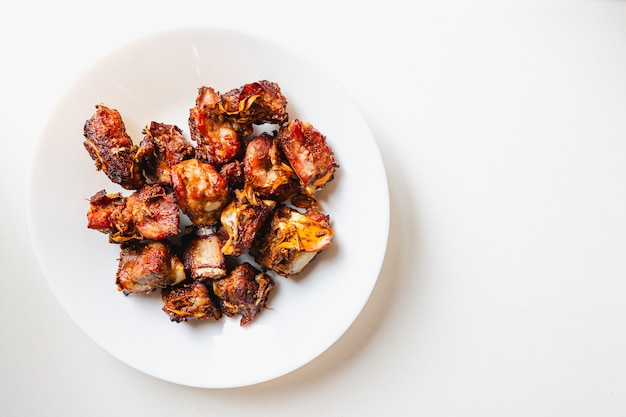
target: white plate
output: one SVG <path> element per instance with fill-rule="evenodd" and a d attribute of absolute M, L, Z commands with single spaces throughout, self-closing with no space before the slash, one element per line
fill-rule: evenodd
<path fill-rule="evenodd" d="M 112 53 L 78 80 L 55 109 L 41 138 L 32 165 L 29 200 L 29 216 L 32 239 L 40 266 L 56 297 L 72 319 L 94 341 L 124 363 L 157 378 L 184 385 L 216 388 L 250 385 L 282 376 L 310 362 L 333 344 L 353 322 L 368 299 L 379 274 L 386 248 L 389 222 L 388 188 L 384 168 L 373 135 L 350 99 L 331 77 L 290 50 L 251 35 L 215 29 L 187 29 L 158 34 L 134 42 Z M 237 318 L 176 324 L 169 321 L 158 294 L 122 296 L 114 282 L 119 247 L 108 243 L 105 235 L 86 228 L 87 199 L 99 190 L 123 191 L 94 169 L 94 164 L 83 147 L 82 127 L 99 102 L 119 110 L 135 143 L 141 141 L 141 129 L 152 120 L 179 125 L 188 136 L 187 118 L 199 86 L 210 85 L 222 92 L 261 79 L 276 81 L 289 101 L 289 117 L 309 121 L 326 135 L 340 165 L 334 181 L 318 194 L 323 210 L 330 214 L 335 232 L 334 245 L 319 255 L 300 279 L 280 279 L 265 311 L 247 327 L 241 329 Z"/>

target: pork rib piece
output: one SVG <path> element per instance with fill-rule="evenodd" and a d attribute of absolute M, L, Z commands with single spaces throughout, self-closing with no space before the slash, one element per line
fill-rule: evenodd
<path fill-rule="evenodd" d="M 207 287 L 203 281 L 196 280 L 196 281 L 162 289 L 163 311 L 167 313 L 171 321 L 178 322 L 211 318 L 217 320 L 221 318 L 222 314 L 219 308 L 219 304 L 214 300 L 214 296 L 211 292 L 210 287 Z"/>
<path fill-rule="evenodd" d="M 227 277 L 211 281 L 215 295 L 219 298 L 222 313 L 230 317 L 241 315 L 240 325 L 244 326 L 250 323 L 266 305 L 269 294 L 275 286 L 273 279 L 268 275 L 260 271 L 250 264 L 246 262 L 234 268 Z"/>
<path fill-rule="evenodd" d="M 307 194 L 311 196 L 333 179 L 335 170 L 338 166 L 335 161 L 334 154 L 325 137 L 310 123 L 295 119 L 280 128 L 278 135 L 279 144 L 289 163 L 299 178 L 302 186 Z"/>
<path fill-rule="evenodd" d="M 126 131 L 124 123 L 118 111 L 99 104 L 93 116 L 85 122 L 83 131 L 84 139 L 83 145 L 94 161 L 96 169 L 104 172 L 110 180 L 126 189 L 138 189 L 143 183 L 140 167 L 136 160 L 137 148 Z"/>
<path fill-rule="evenodd" d="M 133 293 L 149 293 L 158 289 L 180 283 L 186 279 L 183 263 L 178 256 L 174 254 L 167 240 L 161 241 L 146 241 L 134 242 L 122 246 L 116 278 L 117 288 L 126 295 Z"/>
<path fill-rule="evenodd" d="M 160 240 L 176 235 L 179 227 L 179 208 L 174 194 L 160 185 L 145 185 L 126 198 L 119 193 L 107 194 L 105 190 L 100 191 L 90 198 L 90 204 L 87 214 L 88 228 L 109 234 L 109 240 L 113 243 L 122 243 L 135 240 L 147 239 Z"/>
<path fill-rule="evenodd" d="M 218 221 L 222 208 L 229 202 L 230 194 L 227 182 L 212 165 L 194 158 L 180 162 L 172 167 L 172 183 L 180 209 L 188 216 L 193 224 L 197 226 L 209 226 Z"/>
<path fill-rule="evenodd" d="M 287 278 L 297 275 L 312 261 L 319 252 L 331 245 L 334 231 L 330 224 L 329 216 L 319 211 L 317 203 L 312 197 L 297 195 L 291 199 L 301 206 L 306 205 L 306 211 L 302 212 L 289 206 L 280 206 L 274 212 L 267 231 L 260 240 L 256 241 L 250 251 L 259 265 L 272 270 Z"/>

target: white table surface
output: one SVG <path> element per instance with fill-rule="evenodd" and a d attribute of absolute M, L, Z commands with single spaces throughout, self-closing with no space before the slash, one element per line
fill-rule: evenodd
<path fill-rule="evenodd" d="M 264 2 L 254 1 L 222 2 L 197 1 L 15 2 L 0 5 L 0 119 L 2 127 L 0 161 L 0 275 L 5 287 L 0 292 L 2 342 L 0 346 L 0 416 L 126 416 L 209 415 L 336 416 L 373 415 L 474 416 L 622 416 L 626 411 L 626 19 L 626 1 L 393 2 Z M 37 264 L 29 239 L 26 209 L 28 166 L 45 122 L 70 84 L 96 61 L 127 42 L 158 31 L 187 25 L 227 27 L 256 33 L 307 54 L 335 77 L 356 103 L 374 133 L 387 170 L 391 211 L 388 251 L 378 282 L 361 315 L 339 341 L 314 361 L 285 376 L 258 385 L 229 389 L 203 389 L 184 387 L 150 377 L 118 361 L 81 332 L 57 302 Z"/>

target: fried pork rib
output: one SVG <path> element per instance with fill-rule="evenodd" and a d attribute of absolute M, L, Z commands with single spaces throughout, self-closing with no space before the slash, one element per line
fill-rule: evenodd
<path fill-rule="evenodd" d="M 101 190 L 92 196 L 89 201 L 89 208 L 87 214 L 87 228 L 114 235 L 119 234 L 121 227 L 127 227 L 125 222 L 120 226 L 118 225 L 127 199 L 120 193 L 114 193 L 108 194 L 105 190 Z M 125 233 L 122 230 L 122 235 Z"/>
<path fill-rule="evenodd" d="M 126 189 L 138 189 L 143 183 L 139 166 L 136 162 L 136 155 L 138 148 L 133 143 L 127 132 L 123 121 L 119 112 L 100 104 L 96 106 L 96 111 L 92 117 L 85 122 L 83 131 L 84 139 L 83 145 L 94 161 L 96 169 L 104 172 L 110 180 Z"/>
<path fill-rule="evenodd" d="M 287 103 L 287 99 L 282 93 L 279 84 L 265 80 L 250 83 L 236 89 L 231 90 L 223 94 L 219 103 L 220 110 L 237 123 L 244 124 L 260 124 L 267 123 L 282 124 L 288 120 L 288 114 L 286 109 Z"/>
<path fill-rule="evenodd" d="M 219 219 L 222 208 L 226 206 L 230 198 L 228 183 L 211 164 L 195 159 L 188 159 L 173 166 L 171 170 L 172 176 L 172 183 L 180 208 L 190 219 L 193 224 L 199 226 L 215 224 Z"/>
<path fill-rule="evenodd" d="M 247 252 L 251 246 L 257 234 L 261 229 L 271 214 L 276 204 L 275 201 L 255 199 L 254 203 L 250 202 L 244 192 L 240 190 L 236 190 L 234 199 L 223 209 L 220 219 L 222 227 L 228 237 L 221 250 L 226 255 L 239 256 Z"/>
<path fill-rule="evenodd" d="M 212 318 L 219 320 L 222 316 L 218 303 L 216 302 L 210 288 L 206 286 L 204 282 L 196 280 L 190 283 L 186 283 L 176 286 L 162 289 L 163 311 L 169 315 L 171 321 L 176 322 L 181 322 L 189 320 L 194 320 Z"/>
<path fill-rule="evenodd" d="M 186 279 L 183 262 L 172 251 L 171 246 L 167 240 L 161 241 L 143 241 L 122 245 L 116 279 L 117 288 L 127 295 L 131 293 L 149 293 L 161 288 L 178 284 Z"/>
<path fill-rule="evenodd" d="M 162 240 L 177 234 L 179 230 L 179 209 L 174 194 L 159 185 L 145 185 L 127 197 L 123 197 L 120 193 L 112 194 L 107 194 L 105 190 L 100 191 L 90 198 L 90 206 L 87 214 L 88 228 L 108 234 L 110 242 L 119 243 L 143 239 Z"/>
<path fill-rule="evenodd" d="M 184 138 L 181 129 L 174 125 L 155 122 L 153 120 L 143 131 L 145 136 L 139 146 L 138 157 L 147 183 L 156 183 L 160 184 L 171 185 L 171 180 L 170 167 L 185 160 L 195 157 L 195 150 L 192 144 Z"/>
<path fill-rule="evenodd" d="M 331 245 L 334 232 L 330 225 L 329 216 L 324 214 L 319 211 L 314 200 L 309 199 L 307 210 L 303 213 L 291 207 L 281 206 L 275 210 L 268 229 L 261 239 L 255 243 L 250 252 L 261 266 L 273 270 L 286 277 L 291 277 L 301 272 L 318 253 Z"/>
<path fill-rule="evenodd" d="M 210 87 L 201 87 L 198 92 L 195 107 L 191 108 L 188 121 L 192 140 L 197 143 L 196 150 L 197 157 L 219 167 L 227 163 L 240 158 L 244 148 L 242 137 L 252 134 L 252 125 L 268 123 L 281 124 L 288 120 L 288 114 L 286 109 L 287 101 L 278 84 L 263 80 L 220 94 Z"/>
<path fill-rule="evenodd" d="M 266 305 L 269 294 L 275 286 L 273 279 L 268 275 L 258 270 L 249 263 L 246 262 L 234 268 L 230 274 L 226 277 L 212 281 L 213 290 L 219 301 L 222 313 L 230 317 L 241 315 L 240 325 L 244 326 L 251 322 Z"/>
<path fill-rule="evenodd" d="M 160 240 L 177 234 L 179 225 L 179 209 L 174 194 L 166 191 L 166 189 L 158 185 L 146 185 L 135 192 L 128 197 L 126 203 L 124 210 L 124 217 L 133 223 L 135 230 L 145 239 Z"/>
<path fill-rule="evenodd" d="M 300 180 L 303 188 L 308 195 L 312 195 L 327 183 L 333 179 L 334 171 L 338 166 L 335 161 L 333 151 L 326 142 L 326 137 L 309 123 L 295 119 L 280 128 L 278 135 L 279 144 L 288 161 Z"/>
<path fill-rule="evenodd" d="M 219 106 L 220 96 L 212 87 L 200 87 L 196 101 L 196 106 L 191 108 L 188 122 L 192 139 L 197 143 L 196 154 L 198 158 L 216 166 L 220 166 L 237 158 L 240 154 L 243 148 L 241 136 L 251 132 L 251 125 L 240 125 L 226 118 Z"/>
<path fill-rule="evenodd" d="M 267 134 L 263 134 L 251 140 L 248 144 L 243 161 L 243 167 L 246 187 L 250 187 L 263 198 L 271 199 L 281 202 L 286 200 L 300 188 L 300 183 L 292 168 L 287 164 L 278 147 L 278 140 Z"/>
<path fill-rule="evenodd" d="M 195 232 L 186 235 L 182 238 L 183 252 L 183 262 L 187 271 L 192 279 L 197 280 L 215 279 L 223 277 L 227 274 L 224 255 L 221 249 L 222 245 L 222 241 L 218 235 L 214 234 L 212 230 L 207 232 L 201 228 Z"/>

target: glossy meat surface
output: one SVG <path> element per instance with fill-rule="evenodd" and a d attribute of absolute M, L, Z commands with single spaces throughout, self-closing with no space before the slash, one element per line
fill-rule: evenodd
<path fill-rule="evenodd" d="M 219 108 L 219 95 L 212 87 L 200 87 L 196 101 L 196 106 L 190 109 L 188 122 L 192 139 L 197 143 L 196 154 L 198 158 L 218 167 L 239 157 L 243 149 L 241 136 L 249 133 L 251 127 L 241 126 L 226 118 Z"/>
<path fill-rule="evenodd" d="M 146 185 L 135 192 L 128 197 L 126 203 L 124 210 L 124 217 L 128 222 L 132 222 L 136 231 L 145 239 L 160 240 L 176 235 L 179 230 L 179 209 L 174 194 L 168 191 L 163 187 L 159 185 Z"/>
<path fill-rule="evenodd" d="M 198 226 L 211 225 L 218 221 L 222 209 L 228 204 L 230 197 L 228 183 L 211 164 L 195 159 L 188 159 L 172 167 L 172 183 L 180 209 L 188 216 L 193 224 Z"/>
<path fill-rule="evenodd" d="M 333 179 L 334 171 L 338 166 L 335 161 L 334 153 L 326 141 L 326 137 L 319 132 L 314 126 L 309 123 L 294 119 L 280 129 L 278 136 L 280 147 L 289 163 L 299 178 L 302 186 L 307 194 L 312 195 L 327 183 Z"/>
<path fill-rule="evenodd" d="M 182 261 L 173 253 L 170 244 L 166 241 L 135 242 L 122 246 L 116 277 L 117 288 L 125 294 L 134 293 L 149 293 L 157 289 L 177 284 L 184 281 L 186 277 Z"/>
<path fill-rule="evenodd" d="M 96 105 L 96 111 L 92 117 L 85 122 L 83 130 L 84 141 L 83 145 L 93 160 L 97 170 L 102 170 L 110 180 L 126 189 L 138 189 L 143 183 L 139 167 L 136 161 L 137 148 L 126 131 L 125 125 L 119 112 L 102 105 Z"/>
<path fill-rule="evenodd" d="M 118 222 L 126 202 L 126 198 L 120 193 L 108 193 L 103 189 L 92 196 L 89 201 L 89 208 L 87 214 L 87 228 L 97 230 L 103 233 L 109 233 L 116 234 L 118 227 Z"/>
<path fill-rule="evenodd" d="M 120 243 L 136 240 L 145 239 L 161 240 L 176 235 L 179 230 L 179 208 L 174 194 L 159 185 L 145 185 L 127 197 L 123 197 L 120 193 L 114 194 L 108 194 L 103 190 L 90 197 L 90 205 L 87 215 L 88 227 L 108 234 L 111 242 Z"/>
<path fill-rule="evenodd" d="M 285 201 L 300 188 L 300 183 L 296 175 L 293 170 L 288 164 L 279 149 L 277 139 L 267 134 L 263 134 L 253 139 L 248 143 L 243 161 L 245 181 L 246 187 L 250 187 L 263 198 L 273 199 L 279 202 Z"/>

